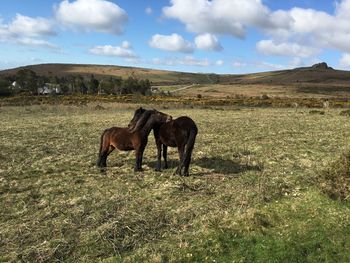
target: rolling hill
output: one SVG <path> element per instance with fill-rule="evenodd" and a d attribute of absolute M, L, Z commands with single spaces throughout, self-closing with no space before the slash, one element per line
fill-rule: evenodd
<path fill-rule="evenodd" d="M 191 73 L 151 69 L 132 67 L 128 67 L 105 65 L 58 64 L 43 64 L 33 65 L 0 71 L 0 75 L 4 76 L 13 75 L 21 69 L 25 68 L 34 71 L 39 75 L 56 76 L 80 75 L 84 77 L 89 77 L 92 73 L 97 78 L 101 79 L 111 76 L 117 76 L 125 78 L 129 76 L 134 76 L 143 79 L 147 78 L 151 81 L 153 86 L 167 87 L 165 90 L 169 90 L 169 86 L 173 86 L 170 90 L 180 95 L 193 96 L 200 94 L 207 96 L 221 97 L 242 95 L 247 96 L 255 96 L 263 94 L 267 94 L 273 96 L 307 96 L 316 97 L 321 96 L 350 97 L 350 71 L 337 70 L 330 67 L 324 62 L 309 67 L 295 68 L 296 69 L 256 73 L 248 74 L 215 74 Z M 186 86 L 189 88 L 182 88 Z"/>
<path fill-rule="evenodd" d="M 322 63 L 316 64 L 310 67 L 305 67 L 297 68 L 289 70 L 273 71 L 269 72 L 248 74 L 238 76 L 236 75 L 224 75 L 221 77 L 223 82 L 228 82 L 244 84 L 292 84 L 300 82 L 301 83 L 322 83 L 345 84 L 350 84 L 350 72 L 348 71 L 336 70 L 330 67 L 324 62 Z"/>
<path fill-rule="evenodd" d="M 125 78 L 131 76 L 135 76 L 142 79 L 146 78 L 153 82 L 156 85 L 165 85 L 197 83 L 210 83 L 210 79 L 208 76 L 214 74 L 208 74 L 190 73 L 180 72 L 161 70 L 131 67 L 104 65 L 73 64 L 38 64 L 36 65 L 32 65 L 11 69 L 0 71 L 0 75 L 14 75 L 21 69 L 30 69 L 40 75 L 50 76 L 51 75 L 60 77 L 64 76 L 73 75 L 89 76 L 93 73 L 96 78 L 102 79 L 101 78 L 112 76 L 117 76 Z"/>

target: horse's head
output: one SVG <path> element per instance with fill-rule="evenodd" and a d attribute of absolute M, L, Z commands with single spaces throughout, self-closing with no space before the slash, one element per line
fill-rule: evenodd
<path fill-rule="evenodd" d="M 138 121 L 141 117 L 142 115 L 146 110 L 141 107 L 136 110 L 135 109 L 134 115 L 132 119 L 128 125 L 128 127 L 131 131 L 133 129 Z"/>
<path fill-rule="evenodd" d="M 133 131 L 137 130 L 144 125 L 148 121 L 154 125 L 159 125 L 163 124 L 172 120 L 172 116 L 156 110 L 155 109 L 151 110 L 146 110 L 141 107 L 135 111 L 133 118 L 130 122 L 128 126 L 129 130 L 133 132 Z"/>
<path fill-rule="evenodd" d="M 172 120 L 172 116 L 156 110 L 154 109 L 151 117 L 155 119 L 153 120 L 157 123 L 162 124 L 168 122 Z"/>

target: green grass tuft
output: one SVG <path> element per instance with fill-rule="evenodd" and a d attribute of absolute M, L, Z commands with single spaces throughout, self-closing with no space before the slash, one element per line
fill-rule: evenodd
<path fill-rule="evenodd" d="M 323 192 L 327 194 L 333 199 L 344 201 L 350 201 L 350 153 L 346 153 L 341 155 L 336 161 L 332 162 L 330 166 L 321 173 L 319 177 L 319 184 Z"/>

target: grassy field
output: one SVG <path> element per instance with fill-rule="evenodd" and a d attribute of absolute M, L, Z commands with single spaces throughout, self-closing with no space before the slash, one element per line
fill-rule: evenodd
<path fill-rule="evenodd" d="M 330 99 L 335 98 L 349 98 L 350 92 L 350 87 L 340 84 L 335 85 L 325 84 L 301 83 L 303 84 L 294 84 L 284 85 L 280 84 L 276 85 L 264 84 L 204 84 L 191 86 L 190 88 L 176 92 L 177 95 L 191 97 L 197 97 L 199 94 L 204 97 L 222 98 L 231 97 L 229 98 L 242 97 L 256 97 L 264 95 L 268 95 L 269 97 L 290 98 L 326 98 Z M 173 90 L 176 89 L 170 86 Z"/>
<path fill-rule="evenodd" d="M 145 154 L 142 173 L 133 173 L 134 157 L 133 152 L 113 152 L 109 158 L 107 174 L 101 174 L 95 166 L 101 131 L 112 126 L 126 126 L 137 104 L 103 104 L 104 109 L 91 103 L 84 106 L 45 105 L 16 107 L 0 106 L 0 262 L 238 262 L 350 262 L 350 222 L 349 185 L 350 159 L 347 154 L 350 149 L 350 118 L 339 109 L 315 110 L 303 108 L 293 109 L 253 108 L 199 109 L 155 107 L 176 117 L 186 114 L 195 120 L 199 129 L 190 170 L 192 176 L 185 178 L 172 175 L 178 158 L 175 148 L 169 151 L 172 168 L 159 172 L 154 172 L 156 148 L 151 134 Z M 335 182 L 343 188 L 338 194 Z M 345 179 L 340 181 L 341 170 Z"/>

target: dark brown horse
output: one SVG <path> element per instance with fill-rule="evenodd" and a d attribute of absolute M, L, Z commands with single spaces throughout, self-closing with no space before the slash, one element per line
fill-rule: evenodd
<path fill-rule="evenodd" d="M 155 110 L 148 110 L 142 115 L 131 129 L 125 128 L 114 127 L 107 129 L 102 133 L 99 154 L 97 164 L 103 170 L 107 165 L 107 158 L 110 153 L 116 148 L 122 151 L 128 151 L 135 150 L 136 162 L 134 170 L 137 171 L 142 171 L 142 161 L 143 153 L 148 141 L 148 136 L 150 132 L 154 127 L 158 127 L 162 124 L 172 119 L 170 115 L 165 114 Z"/>
<path fill-rule="evenodd" d="M 168 168 L 167 159 L 167 147 L 178 147 L 179 157 L 180 161 L 175 173 L 176 174 L 187 176 L 189 175 L 189 166 L 191 161 L 191 157 L 195 142 L 196 136 L 198 132 L 198 129 L 194 121 L 190 118 L 186 116 L 182 116 L 174 120 L 169 121 L 165 123 L 159 123 L 158 125 L 154 125 L 154 134 L 157 147 L 157 163 L 156 170 L 160 171 L 161 167 L 161 163 L 162 147 L 163 145 L 163 150 L 164 168 Z M 140 108 L 135 111 L 134 116 L 129 125 L 129 127 L 133 127 L 144 114 L 147 114 L 148 111 L 142 108 Z"/>

